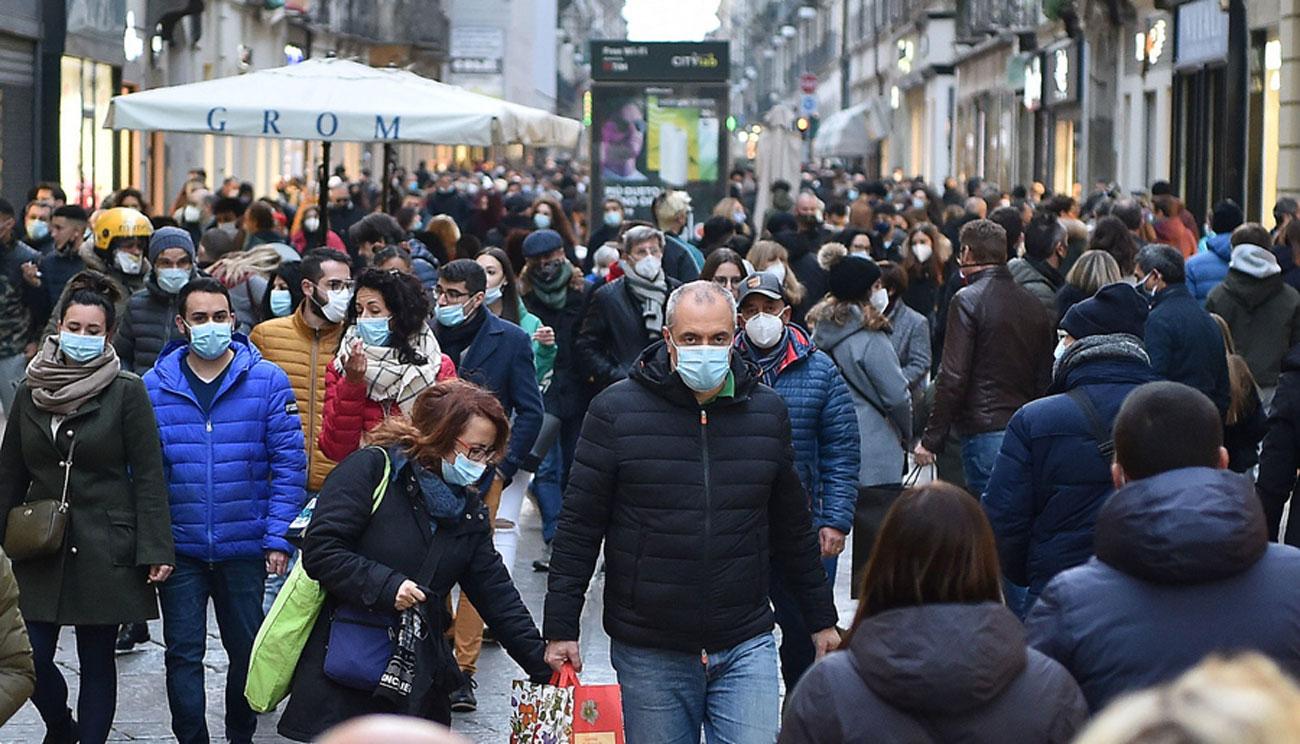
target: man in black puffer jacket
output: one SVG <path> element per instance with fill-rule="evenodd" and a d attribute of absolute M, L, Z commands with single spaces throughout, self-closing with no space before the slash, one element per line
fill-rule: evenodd
<path fill-rule="evenodd" d="M 835 613 L 806 496 L 795 468 L 787 406 L 732 349 L 737 311 L 731 293 L 710 282 L 696 281 L 678 288 L 667 302 L 664 340 L 645 350 L 624 379 L 595 397 L 584 423 L 553 548 L 545 617 L 548 661 L 557 671 L 566 660 L 581 668 L 577 642 L 585 592 L 604 541 L 606 564 L 604 628 L 612 640 L 610 656 L 622 686 L 625 730 L 629 741 L 698 741 L 703 722 L 710 722 L 709 741 L 773 741 L 778 727 L 779 695 L 769 582 L 773 566 L 797 599 L 820 656 L 836 645 Z"/>
<path fill-rule="evenodd" d="M 149 244 L 148 257 L 152 269 L 145 279 L 145 286 L 131 295 L 121 316 L 121 321 L 112 342 L 125 370 L 141 375 L 152 369 L 159 354 L 168 343 L 182 337 L 176 327 L 177 299 L 180 289 L 198 274 L 195 268 L 195 247 L 187 230 L 175 227 L 163 227 L 154 232 Z"/>

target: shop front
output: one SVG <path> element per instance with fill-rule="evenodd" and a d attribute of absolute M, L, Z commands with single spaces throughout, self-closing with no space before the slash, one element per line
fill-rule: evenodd
<path fill-rule="evenodd" d="M 1076 42 L 1062 42 L 1046 48 L 1042 56 L 1042 103 L 1044 114 L 1037 120 L 1041 129 L 1037 140 L 1042 151 L 1041 161 L 1044 167 L 1039 180 L 1054 193 L 1074 195 L 1078 192 L 1079 170 L 1079 149 L 1082 116 L 1080 90 L 1082 80 L 1080 61 L 1080 45 Z"/>
<path fill-rule="evenodd" d="M 15 0 L 0 4 L 0 164 L 0 192 L 12 201 L 23 199 L 26 190 L 35 180 L 36 171 L 34 154 L 38 148 L 38 139 L 41 135 L 36 84 L 41 11 L 38 0 Z"/>
<path fill-rule="evenodd" d="M 1009 189 L 1017 179 L 1021 158 L 1018 145 L 1018 122 L 1020 102 L 1016 94 L 1007 87 L 1007 65 L 1014 53 L 1011 39 L 1000 39 L 985 46 L 977 47 L 957 64 L 957 86 L 954 122 L 956 174 L 960 181 L 975 177 L 981 177 Z"/>
<path fill-rule="evenodd" d="M 1126 191 L 1145 191 L 1157 180 L 1167 180 L 1170 176 L 1171 143 L 1169 135 L 1171 118 L 1173 71 L 1173 19 L 1170 14 L 1157 10 L 1149 2 L 1139 7 L 1138 16 L 1129 26 L 1127 36 L 1129 43 L 1120 45 L 1119 116 L 1117 123 L 1119 135 L 1115 142 L 1118 169 L 1115 178 Z"/>

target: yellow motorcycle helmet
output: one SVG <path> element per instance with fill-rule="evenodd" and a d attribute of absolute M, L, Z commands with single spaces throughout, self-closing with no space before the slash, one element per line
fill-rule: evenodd
<path fill-rule="evenodd" d="M 139 211 L 128 207 L 115 207 L 104 211 L 94 221 L 93 230 L 96 250 L 107 254 L 115 238 L 149 238 L 153 232 L 153 227 L 148 217 Z"/>

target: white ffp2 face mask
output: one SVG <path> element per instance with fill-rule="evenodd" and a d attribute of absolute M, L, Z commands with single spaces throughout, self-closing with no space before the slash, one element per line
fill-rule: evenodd
<path fill-rule="evenodd" d="M 758 313 L 746 321 L 744 330 L 745 334 L 754 345 L 761 349 L 770 349 L 778 343 L 784 334 L 784 324 L 778 316 L 765 313 Z"/>
<path fill-rule="evenodd" d="M 870 304 L 879 312 L 884 313 L 888 306 L 889 302 L 888 292 L 882 287 L 874 290 L 870 297 Z"/>
<path fill-rule="evenodd" d="M 339 323 L 346 317 L 348 308 L 351 301 L 351 291 L 346 289 L 327 290 L 327 303 L 321 307 L 321 312 L 325 319 L 332 323 Z"/>
<path fill-rule="evenodd" d="M 918 263 L 924 263 L 929 260 L 932 254 L 932 246 L 927 243 L 918 243 L 911 246 L 912 252 Z"/>
<path fill-rule="evenodd" d="M 633 268 L 636 273 L 642 278 L 648 281 L 653 281 L 660 275 L 662 266 L 661 259 L 657 256 L 649 255 L 637 261 Z"/>
<path fill-rule="evenodd" d="M 786 267 L 784 263 L 778 261 L 763 269 L 764 273 L 769 273 L 777 278 L 778 283 L 783 283 L 786 276 Z"/>

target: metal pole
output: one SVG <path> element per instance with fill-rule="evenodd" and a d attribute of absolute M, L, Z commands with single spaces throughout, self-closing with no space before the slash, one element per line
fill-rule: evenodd
<path fill-rule="evenodd" d="M 318 204 L 320 215 L 320 232 L 318 238 L 320 248 L 327 245 L 326 238 L 329 230 L 328 217 L 328 185 L 331 143 L 325 140 L 322 144 L 322 162 L 318 176 Z"/>
<path fill-rule="evenodd" d="M 382 204 L 381 210 L 386 213 L 389 211 L 391 200 L 392 185 L 391 184 L 394 161 L 394 146 L 388 142 L 383 145 L 383 181 L 381 194 Z"/>

